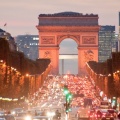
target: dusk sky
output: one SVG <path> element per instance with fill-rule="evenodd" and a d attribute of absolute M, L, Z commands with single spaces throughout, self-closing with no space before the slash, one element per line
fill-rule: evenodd
<path fill-rule="evenodd" d="M 21 1 L 15 0 L 0 0 L 0 28 L 9 32 L 13 37 L 19 35 L 29 34 L 33 34 L 37 35 L 38 34 L 38 30 L 36 29 L 36 25 L 38 25 L 38 18 L 39 14 L 52 14 L 62 12 L 66 12 L 70 11 L 73 12 L 77 12 L 85 14 L 89 14 L 93 13 L 94 14 L 98 14 L 99 18 L 99 25 L 115 25 L 116 27 L 116 33 L 118 33 L 118 13 L 120 10 L 120 0 L 19 0 Z M 4 24 L 7 23 L 7 24 L 4 28 Z"/>

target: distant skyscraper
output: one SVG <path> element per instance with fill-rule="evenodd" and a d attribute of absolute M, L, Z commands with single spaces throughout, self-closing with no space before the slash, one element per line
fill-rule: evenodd
<path fill-rule="evenodd" d="M 118 51 L 120 51 L 120 11 L 119 13 L 119 30 L 118 43 Z"/>
<path fill-rule="evenodd" d="M 116 52 L 116 43 L 117 41 L 115 37 L 115 26 L 101 26 L 99 33 L 99 62 L 103 62 L 110 58 L 111 56 L 111 52 Z"/>
<path fill-rule="evenodd" d="M 116 47 L 116 52 L 120 51 L 119 50 L 119 34 L 115 34 Z"/>
<path fill-rule="evenodd" d="M 119 13 L 119 28 L 120 28 L 120 11 Z M 119 29 L 119 33 L 120 33 L 120 29 Z"/>
<path fill-rule="evenodd" d="M 20 51 L 24 53 L 29 59 L 36 60 L 38 57 L 38 52 L 39 40 L 39 36 L 37 35 L 18 35 L 16 38 L 17 48 L 18 46 L 18 51 Z"/>

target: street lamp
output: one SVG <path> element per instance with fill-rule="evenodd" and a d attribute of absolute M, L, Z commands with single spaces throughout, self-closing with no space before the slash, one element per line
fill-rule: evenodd
<path fill-rule="evenodd" d="M 26 77 L 29 77 L 29 74 L 27 72 Z"/>

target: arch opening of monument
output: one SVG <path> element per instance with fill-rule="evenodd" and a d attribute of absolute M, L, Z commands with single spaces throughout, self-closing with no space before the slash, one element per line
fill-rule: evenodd
<path fill-rule="evenodd" d="M 76 41 L 70 38 L 65 38 L 67 39 L 63 39 L 59 45 L 59 49 L 60 47 L 59 52 L 59 73 L 60 75 L 65 74 L 78 74 L 78 49 L 77 51 L 78 44 L 75 42 Z"/>
<path fill-rule="evenodd" d="M 67 38 L 70 38 L 77 42 L 78 58 L 78 75 L 80 75 L 86 72 L 85 68 L 86 62 L 91 61 L 98 61 L 98 34 L 100 27 L 98 24 L 98 15 L 90 14 L 83 15 L 82 13 L 70 12 L 61 12 L 63 13 L 47 14 L 40 14 L 38 18 L 39 20 L 39 22 L 37 26 L 36 26 L 38 30 L 39 34 L 39 57 L 40 59 L 45 58 L 43 59 L 47 58 L 51 59 L 52 70 L 51 73 L 54 74 L 59 74 L 59 46 L 62 41 Z"/>

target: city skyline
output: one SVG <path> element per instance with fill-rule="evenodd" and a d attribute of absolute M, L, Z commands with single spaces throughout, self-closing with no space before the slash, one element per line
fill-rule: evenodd
<path fill-rule="evenodd" d="M 99 25 L 115 25 L 116 29 L 116 33 L 118 33 L 119 27 L 118 29 L 119 24 L 119 20 L 118 22 L 119 17 L 119 13 L 120 9 L 119 4 L 120 6 L 120 0 L 114 0 L 116 1 L 110 0 L 106 0 L 106 2 L 103 0 L 85 0 L 87 1 L 80 0 L 76 0 L 76 2 L 73 1 L 75 0 L 67 1 L 69 0 L 63 1 L 64 0 L 59 1 L 51 0 L 53 1 L 42 0 L 36 1 L 38 0 L 28 0 L 22 1 L 24 0 L 19 1 L 11 0 L 12 1 L 4 0 L 0 0 L 1 1 L 0 8 L 1 8 L 0 15 L 0 28 L 8 32 L 13 36 L 21 35 L 26 34 L 31 34 L 38 35 L 38 31 L 36 27 L 38 24 L 38 18 L 39 14 L 52 14 L 56 13 L 69 11 L 81 13 L 85 14 L 89 14 L 93 13 L 94 14 L 98 14 L 99 18 L 98 23 L 99 21 Z"/>

